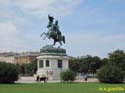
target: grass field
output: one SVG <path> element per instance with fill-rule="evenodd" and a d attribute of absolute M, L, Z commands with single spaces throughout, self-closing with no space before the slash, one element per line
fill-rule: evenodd
<path fill-rule="evenodd" d="M 0 84 L 0 93 L 125 93 L 125 84 L 109 84 L 93 83 L 45 83 L 47 84 L 42 83 L 39 83 L 35 84 Z M 112 89 L 112 91 L 107 91 L 110 89 Z"/>

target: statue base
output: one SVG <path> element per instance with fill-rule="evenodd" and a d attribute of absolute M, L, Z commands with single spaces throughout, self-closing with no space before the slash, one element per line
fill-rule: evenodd
<path fill-rule="evenodd" d="M 66 53 L 66 50 L 62 48 L 56 48 L 51 45 L 47 45 L 40 50 L 41 55 L 37 57 L 37 70 L 38 68 L 37 72 L 37 76 L 38 75 L 41 77 L 47 77 L 49 81 L 50 80 L 61 80 L 60 77 L 60 73 L 65 70 L 68 69 L 69 69 L 69 58 Z"/>
<path fill-rule="evenodd" d="M 41 49 L 40 50 L 41 55 L 52 55 L 63 56 L 67 56 L 66 51 L 66 50 L 62 48 L 57 48 L 52 46 L 54 45 L 47 45 Z"/>

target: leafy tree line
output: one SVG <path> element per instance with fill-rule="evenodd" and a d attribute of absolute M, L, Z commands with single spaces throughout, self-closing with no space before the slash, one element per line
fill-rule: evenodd
<path fill-rule="evenodd" d="M 125 52 L 122 50 L 117 50 L 111 53 L 109 53 L 107 58 L 104 58 L 102 59 L 97 56 L 86 55 L 86 56 L 80 58 L 72 59 L 70 61 L 70 69 L 75 72 L 79 73 L 83 73 L 85 74 L 90 73 L 97 74 L 97 78 L 98 78 L 100 82 L 111 83 L 119 83 L 124 81 L 125 77 Z"/>
<path fill-rule="evenodd" d="M 125 52 L 122 50 L 116 50 L 115 52 L 109 53 L 107 58 L 104 58 L 102 59 L 97 56 L 86 55 L 86 56 L 80 58 L 72 59 L 70 60 L 69 65 L 69 66 L 71 70 L 67 71 L 66 71 L 63 73 L 61 75 L 62 78 L 67 81 L 71 81 L 75 79 L 75 75 L 77 74 L 74 73 L 83 73 L 84 74 L 90 73 L 97 74 L 97 78 L 98 78 L 100 82 L 109 83 L 120 83 L 124 81 L 125 79 Z M 0 83 L 14 83 L 14 81 L 18 80 L 18 77 L 19 73 L 24 75 L 26 74 L 30 74 L 32 75 L 36 73 L 37 69 L 37 60 L 35 60 L 29 64 L 24 64 L 20 65 L 16 64 L 18 65 L 2 62 L 0 62 Z"/>
<path fill-rule="evenodd" d="M 91 73 L 95 74 L 98 68 L 99 69 L 101 67 L 102 63 L 102 61 L 98 56 L 94 56 L 94 57 L 90 55 L 88 55 L 80 58 L 72 59 L 69 61 L 69 65 L 70 69 L 74 71 L 74 72 L 83 73 L 84 74 Z"/>

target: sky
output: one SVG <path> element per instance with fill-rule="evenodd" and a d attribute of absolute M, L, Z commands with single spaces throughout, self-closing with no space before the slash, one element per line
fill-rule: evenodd
<path fill-rule="evenodd" d="M 78 57 L 76 56 L 81 56 L 89 54 L 89 55 L 96 56 L 103 58 L 108 56 L 108 53 L 112 52 L 118 49 L 124 50 L 125 52 L 125 0 L 0 0 L 0 52 L 11 52 L 11 51 L 15 52 L 36 51 L 40 51 L 40 47 L 41 48 L 46 45 L 50 45 L 54 43 L 52 39 L 48 39 L 44 40 L 40 36 L 43 32 L 47 32 L 48 29 L 46 27 L 48 24 L 48 14 L 54 16 L 55 20 L 59 20 L 59 26 L 62 33 L 66 38 L 66 43 L 61 47 L 66 49 L 68 55 Z M 57 42 L 56 47 L 59 45 Z"/>

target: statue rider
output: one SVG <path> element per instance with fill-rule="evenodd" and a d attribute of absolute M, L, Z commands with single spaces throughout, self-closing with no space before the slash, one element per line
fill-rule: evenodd
<path fill-rule="evenodd" d="M 51 34 L 53 31 L 53 26 L 54 26 L 53 22 L 54 18 L 52 16 L 48 15 L 49 23 L 47 26 L 48 30 L 49 28 L 48 32 L 49 36 L 48 34 L 49 38 L 48 36 L 49 40 L 51 38 Z"/>
<path fill-rule="evenodd" d="M 54 18 L 52 16 L 48 15 L 49 21 L 49 23 L 47 27 L 49 30 L 48 32 L 49 36 L 48 38 L 50 39 L 52 36 L 50 35 L 53 35 L 57 38 L 55 39 L 59 39 L 61 36 L 61 32 L 59 30 L 58 20 L 55 21 L 55 24 L 53 24 L 53 22 Z"/>
<path fill-rule="evenodd" d="M 58 20 L 57 21 L 56 19 L 55 24 L 53 28 L 56 33 L 56 35 L 57 37 L 55 38 L 59 39 L 61 37 L 61 33 L 59 29 Z"/>

